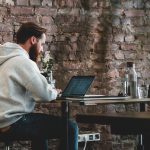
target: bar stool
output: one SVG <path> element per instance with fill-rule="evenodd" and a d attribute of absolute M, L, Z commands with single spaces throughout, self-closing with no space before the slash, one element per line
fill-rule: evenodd
<path fill-rule="evenodd" d="M 10 150 L 10 143 L 5 141 L 4 140 L 5 146 L 5 150 Z"/>
<path fill-rule="evenodd" d="M 1 142 L 2 142 L 6 145 L 4 145 L 4 150 L 10 150 L 10 146 L 11 146 L 13 142 L 16 141 L 16 140 L 12 141 L 0 141 Z M 21 139 L 21 141 L 22 141 L 22 140 Z"/>
<path fill-rule="evenodd" d="M 31 138 L 27 137 L 21 137 L 23 136 L 18 137 L 20 136 L 15 137 L 11 135 L 11 133 L 6 134 L 4 133 L 0 133 L 0 143 L 4 143 L 5 145 L 4 146 L 4 150 L 10 150 L 10 146 L 11 146 L 13 142 L 16 142 L 20 144 L 21 145 L 25 145 L 20 142 L 27 141 L 31 141 Z M 48 139 L 53 139 L 53 140 L 57 138 L 50 138 Z M 25 144 L 26 146 L 26 143 Z"/>
<path fill-rule="evenodd" d="M 10 146 L 13 142 L 18 141 L 30 141 L 30 139 L 20 137 L 19 139 L 19 137 L 15 138 L 17 137 L 12 137 L 11 134 L 0 133 L 0 142 L 4 143 L 5 144 L 4 149 L 6 150 L 10 150 Z"/>

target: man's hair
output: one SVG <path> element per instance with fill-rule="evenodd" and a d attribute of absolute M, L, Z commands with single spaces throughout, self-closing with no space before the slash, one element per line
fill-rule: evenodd
<path fill-rule="evenodd" d="M 17 32 L 16 37 L 16 42 L 19 44 L 24 44 L 30 37 L 35 36 L 35 37 L 40 39 L 42 36 L 42 34 L 46 32 L 46 29 L 42 27 L 41 27 L 36 24 L 32 22 L 26 22 L 28 23 L 23 23 Z"/>

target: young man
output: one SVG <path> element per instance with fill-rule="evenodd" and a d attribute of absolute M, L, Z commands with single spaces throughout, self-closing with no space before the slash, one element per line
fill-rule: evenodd
<path fill-rule="evenodd" d="M 36 24 L 31 22 L 26 23 L 22 24 L 17 33 L 16 38 L 17 44 L 8 42 L 3 45 L 0 45 L 0 108 L 0 136 L 9 135 L 9 138 L 14 137 L 17 139 L 25 138 L 31 140 L 32 150 L 48 150 L 47 139 L 52 138 L 61 138 L 63 141 L 65 134 L 65 121 L 60 117 L 37 113 L 33 113 L 34 108 L 36 102 L 44 102 L 50 101 L 56 99 L 57 95 L 61 91 L 57 89 L 54 89 L 49 85 L 44 76 L 41 75 L 36 63 L 39 55 L 42 50 L 43 52 L 43 45 L 46 39 L 46 29 L 41 27 Z M 72 121 L 69 121 L 69 146 L 70 144 L 69 150 L 78 150 L 78 128 L 76 123 Z M 60 150 L 65 150 L 62 146 Z"/>

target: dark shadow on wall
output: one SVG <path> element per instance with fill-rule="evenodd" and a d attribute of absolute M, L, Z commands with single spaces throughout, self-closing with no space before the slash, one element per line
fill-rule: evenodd
<path fill-rule="evenodd" d="M 90 8 L 89 0 L 81 0 L 81 5 L 83 9 L 87 11 L 91 9 Z"/>
<path fill-rule="evenodd" d="M 80 34 L 78 42 L 78 50 L 80 61 L 84 63 L 85 67 L 85 70 L 80 70 L 79 74 L 94 74 L 96 77 L 95 82 L 94 82 L 92 87 L 91 92 L 98 94 L 107 94 L 109 89 L 108 90 L 108 86 L 107 82 L 109 82 L 109 80 L 106 76 L 106 74 L 108 70 L 106 63 L 107 63 L 106 56 L 107 56 L 108 44 L 111 40 L 112 34 L 111 10 L 109 9 L 111 8 L 109 5 L 107 6 L 105 1 L 101 2 L 97 1 L 97 8 L 94 8 L 94 3 L 87 1 L 89 2 L 82 1 L 83 11 L 84 13 L 82 14 L 84 19 L 81 23 L 84 27 Z"/>
<path fill-rule="evenodd" d="M 109 89 L 107 82 L 109 82 L 109 78 L 106 78 L 106 74 L 109 68 L 107 68 L 107 62 L 106 58 L 108 49 L 108 44 L 111 40 L 112 34 L 112 23 L 111 4 L 109 5 L 104 1 L 97 1 L 96 6 L 94 2 L 89 0 L 81 0 L 77 8 L 81 10 L 77 14 L 57 14 L 53 21 L 57 24 L 58 31 L 55 37 L 57 40 L 51 43 L 55 48 L 54 52 L 52 52 L 56 63 L 57 61 L 58 67 L 55 71 L 55 76 L 57 80 L 57 85 L 63 89 L 72 75 L 89 75 L 94 74 L 96 77 L 95 81 L 92 86 L 90 92 L 97 94 L 107 94 Z M 75 8 L 71 8 L 72 11 Z M 63 75 L 62 79 L 60 77 Z M 63 39 L 60 38 L 63 37 Z"/>

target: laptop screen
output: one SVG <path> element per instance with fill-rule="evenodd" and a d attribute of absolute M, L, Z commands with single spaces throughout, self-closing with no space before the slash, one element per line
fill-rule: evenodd
<path fill-rule="evenodd" d="M 95 77 L 93 76 L 73 76 L 69 82 L 67 86 L 62 93 L 62 96 L 60 97 L 67 97 L 80 96 L 84 96 L 89 88 Z"/>

